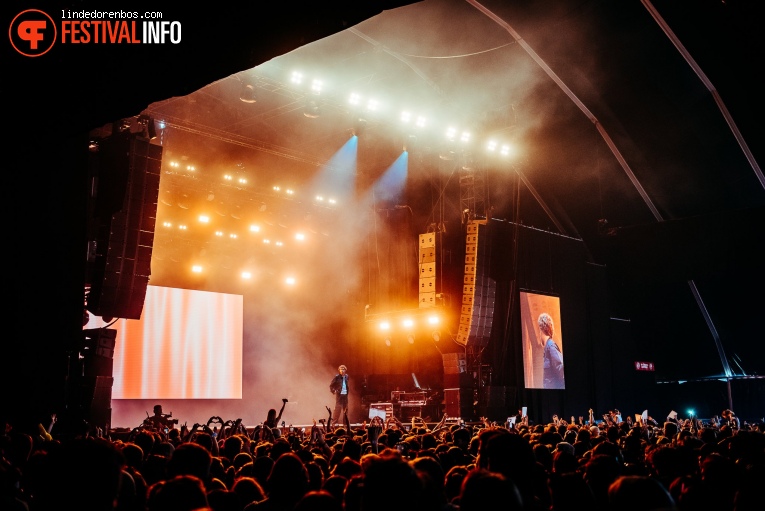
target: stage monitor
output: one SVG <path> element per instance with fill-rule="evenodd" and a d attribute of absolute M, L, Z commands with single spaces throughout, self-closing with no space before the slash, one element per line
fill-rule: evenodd
<path fill-rule="evenodd" d="M 148 285 L 142 316 L 137 320 L 118 319 L 110 328 L 118 330 L 113 355 L 113 399 L 242 399 L 243 306 L 243 296 L 237 295 Z M 84 328 L 91 329 L 106 326 L 101 318 L 93 316 Z"/>
<path fill-rule="evenodd" d="M 525 387 L 529 389 L 565 389 L 564 366 L 564 339 L 560 311 L 560 298 L 556 296 L 521 291 L 520 296 L 520 314 L 522 333 L 524 377 Z"/>

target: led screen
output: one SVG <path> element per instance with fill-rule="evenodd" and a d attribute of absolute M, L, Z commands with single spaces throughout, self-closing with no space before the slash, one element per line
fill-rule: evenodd
<path fill-rule="evenodd" d="M 522 333 L 524 376 L 525 387 L 531 389 L 565 389 L 563 354 L 564 347 L 563 338 L 563 332 L 560 315 L 560 297 L 526 292 L 520 292 L 520 313 Z"/>
<path fill-rule="evenodd" d="M 153 286 L 148 285 L 141 320 L 118 320 L 108 327 L 117 330 L 113 359 L 112 399 L 242 399 L 242 385 L 243 296 L 237 295 Z M 90 329 L 106 326 L 100 318 L 92 317 L 85 328 Z"/>

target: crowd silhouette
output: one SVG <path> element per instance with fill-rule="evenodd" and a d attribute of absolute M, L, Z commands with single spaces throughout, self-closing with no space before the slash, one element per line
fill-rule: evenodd
<path fill-rule="evenodd" d="M 475 423 L 449 423 L 445 415 L 438 424 L 428 424 L 416 417 L 407 425 L 393 417 L 372 419 L 353 428 L 345 414 L 343 424 L 334 427 L 329 407 L 327 417 L 304 429 L 279 425 L 277 411 L 269 410 L 270 422 L 248 429 L 240 419 L 224 420 L 218 416 L 192 426 L 152 427 L 151 421 L 126 432 L 89 428 L 58 430 L 55 416 L 47 427 L 41 424 L 35 431 L 20 431 L 7 421 L 0 442 L 0 508 L 9 511 L 48 511 L 70 509 L 89 511 L 375 511 L 405 510 L 428 511 L 467 511 L 497 509 L 528 511 L 563 511 L 607 507 L 621 510 L 694 510 L 702 507 L 719 511 L 759 511 L 765 501 L 765 423 L 745 424 L 728 418 L 703 422 L 694 418 L 683 420 L 671 415 L 661 424 L 649 418 L 620 421 L 621 414 L 610 412 L 602 419 L 568 423 L 555 417 L 548 423 L 530 424 L 527 416 L 512 424 L 497 424 L 484 419 Z"/>

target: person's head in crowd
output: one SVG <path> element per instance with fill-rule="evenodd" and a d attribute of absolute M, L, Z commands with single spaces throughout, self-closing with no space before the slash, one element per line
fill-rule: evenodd
<path fill-rule="evenodd" d="M 208 433 L 204 431 L 198 431 L 193 437 L 191 441 L 192 442 L 202 446 L 206 449 L 211 453 L 214 452 L 214 445 L 215 439 Z"/>
<path fill-rule="evenodd" d="M 307 461 L 303 460 L 305 466 L 308 473 L 309 485 L 309 491 L 313 491 L 320 490 L 322 487 L 325 479 L 323 469 L 314 461 Z"/>
<path fill-rule="evenodd" d="M 739 472 L 735 462 L 729 458 L 714 452 L 700 461 L 700 473 L 701 479 L 706 488 L 713 488 L 711 503 L 711 507 L 716 509 L 733 507 L 734 498 L 739 482 Z"/>
<path fill-rule="evenodd" d="M 436 449 L 438 445 L 438 441 L 435 435 L 431 433 L 424 433 L 421 437 L 421 449 Z"/>
<path fill-rule="evenodd" d="M 452 434 L 453 444 L 463 450 L 463 452 L 468 452 L 472 436 L 470 432 L 466 429 L 458 429 L 453 430 Z"/>
<path fill-rule="evenodd" d="M 343 494 L 343 507 L 344 511 L 362 511 L 362 504 L 364 480 L 364 476 L 356 476 L 346 483 L 347 485 Z"/>
<path fill-rule="evenodd" d="M 133 442 L 137 445 L 142 449 L 144 455 L 144 459 L 148 457 L 150 454 L 154 454 L 155 435 L 151 432 L 147 430 L 139 430 L 134 437 Z"/>
<path fill-rule="evenodd" d="M 269 456 L 275 460 L 278 460 L 281 455 L 285 453 L 291 453 L 292 451 L 291 447 L 289 443 L 286 439 L 282 438 L 276 438 L 274 441 L 269 453 Z"/>
<path fill-rule="evenodd" d="M 321 489 L 326 491 L 330 493 L 340 500 L 342 500 L 347 485 L 349 480 L 345 477 L 340 475 L 332 475 L 325 479 L 321 488 Z"/>
<path fill-rule="evenodd" d="M 666 488 L 657 479 L 646 476 L 620 476 L 608 487 L 608 502 L 610 508 L 622 511 L 671 511 L 676 509 L 675 502 Z"/>
<path fill-rule="evenodd" d="M 178 446 L 174 451 L 171 456 L 167 466 L 167 471 L 168 477 L 172 477 L 182 475 L 192 475 L 205 482 L 209 479 L 212 462 L 212 457 L 211 452 L 198 444 L 190 442 L 186 442 Z"/>
<path fill-rule="evenodd" d="M 247 452 L 238 452 L 232 460 L 232 464 L 234 468 L 238 471 L 243 466 L 248 463 L 252 463 L 253 459 L 252 455 Z"/>
<path fill-rule="evenodd" d="M 353 460 L 358 462 L 360 460 L 362 452 L 361 451 L 361 444 L 351 437 L 343 443 L 342 447 L 341 452 L 344 457 L 348 457 Z"/>
<path fill-rule="evenodd" d="M 585 444 L 589 445 L 591 439 L 592 433 L 591 428 L 581 427 L 583 428 L 578 429 L 576 433 L 576 438 L 574 443 L 579 442 L 585 443 Z"/>
<path fill-rule="evenodd" d="M 307 492 L 298 502 L 294 508 L 294 511 L 343 511 L 343 505 L 342 500 L 339 500 L 333 495 L 327 491 L 319 490 Z"/>
<path fill-rule="evenodd" d="M 147 511 L 193 511 L 203 508 L 207 508 L 208 504 L 205 486 L 201 479 L 192 475 L 179 475 L 154 484 L 149 490 L 147 501 Z"/>
<path fill-rule="evenodd" d="M 271 442 L 259 442 L 255 447 L 254 453 L 256 457 L 265 457 L 269 456 L 269 454 L 273 445 Z"/>
<path fill-rule="evenodd" d="M 456 465 L 447 471 L 444 478 L 444 492 L 447 502 L 457 504 L 461 490 L 462 484 L 469 471 L 466 465 Z"/>
<path fill-rule="evenodd" d="M 135 442 L 124 442 L 120 448 L 121 452 L 125 458 L 127 466 L 138 471 L 141 471 L 144 458 L 143 450 Z"/>
<path fill-rule="evenodd" d="M 440 507 L 447 503 L 444 497 L 444 481 L 445 475 L 442 467 L 435 457 L 427 456 L 421 456 L 409 461 L 410 466 L 414 468 L 423 483 L 424 491 L 430 494 L 429 502 L 438 502 Z"/>
<path fill-rule="evenodd" d="M 349 457 L 345 457 L 338 463 L 337 463 L 332 471 L 332 475 L 339 475 L 349 479 L 353 476 L 362 473 L 362 468 L 360 462 L 353 459 Z"/>
<path fill-rule="evenodd" d="M 533 446 L 533 450 L 535 458 L 537 462 L 544 466 L 547 471 L 551 471 L 553 463 L 553 456 L 552 452 L 550 448 L 547 444 L 542 443 L 538 443 Z"/>
<path fill-rule="evenodd" d="M 579 466 L 575 455 L 568 450 L 557 450 L 553 453 L 552 470 L 553 473 L 560 474 L 576 472 Z"/>
<path fill-rule="evenodd" d="M 265 488 L 267 484 L 267 480 L 270 474 L 275 462 L 273 459 L 267 456 L 256 457 L 253 462 L 253 477 L 258 481 L 261 486 Z"/>
<path fill-rule="evenodd" d="M 502 428 L 494 430 L 485 430 L 480 433 L 480 439 L 481 445 L 476 463 L 477 467 L 501 474 L 515 483 L 520 493 L 525 505 L 529 505 L 537 497 L 542 497 L 539 478 L 544 475 L 544 467 L 536 461 L 533 448 L 525 439 Z"/>
<path fill-rule="evenodd" d="M 459 511 L 484 511 L 495 508 L 498 503 L 502 502 L 502 509 L 509 511 L 520 511 L 524 508 L 519 490 L 512 481 L 501 474 L 482 469 L 475 469 L 467 474 L 463 481 L 459 499 Z"/>
<path fill-rule="evenodd" d="M 279 457 L 275 462 L 268 478 L 266 490 L 269 500 L 273 499 L 272 504 L 282 506 L 294 506 L 297 502 L 308 490 L 308 473 L 303 463 L 297 455 L 291 452 L 286 452 Z"/>
<path fill-rule="evenodd" d="M 549 482 L 551 505 L 550 511 L 578 511 L 584 509 L 591 509 L 595 508 L 595 497 L 590 487 L 581 475 L 575 472 L 554 472 L 550 477 Z"/>
<path fill-rule="evenodd" d="M 361 510 L 366 511 L 388 511 L 392 509 L 409 509 L 416 510 L 428 508 L 425 498 L 423 483 L 414 469 L 395 451 L 387 450 L 371 460 L 365 468 L 361 493 Z"/>
<path fill-rule="evenodd" d="M 592 491 L 596 501 L 600 505 L 605 505 L 608 501 L 608 489 L 613 482 L 622 474 L 622 466 L 615 456 L 607 454 L 594 454 L 584 466 L 584 479 Z"/>
<path fill-rule="evenodd" d="M 251 477 L 241 477 L 236 479 L 231 488 L 231 492 L 237 495 L 237 496 L 243 509 L 243 507 L 253 502 L 259 502 L 265 499 L 265 491 L 255 478 Z"/>
<path fill-rule="evenodd" d="M 91 511 L 111 511 L 119 495 L 119 487 L 125 462 L 123 454 L 112 444 L 105 440 L 89 437 L 64 440 L 58 448 L 53 449 L 46 456 L 44 466 L 47 471 L 39 474 L 43 479 L 36 488 L 37 492 L 34 508 L 49 511 L 60 509 L 85 509 Z"/>
<path fill-rule="evenodd" d="M 618 444 L 619 440 L 621 436 L 621 429 L 617 426 L 612 425 L 607 428 L 606 432 L 606 436 L 609 442 L 616 444 Z"/>
<path fill-rule="evenodd" d="M 170 442 L 165 440 L 166 441 L 161 441 L 154 444 L 154 454 L 160 455 L 169 458 L 171 457 L 174 451 L 176 446 Z"/>
<path fill-rule="evenodd" d="M 233 462 L 235 458 L 238 454 L 242 452 L 243 445 L 243 441 L 239 435 L 233 435 L 226 438 L 223 443 L 223 447 L 221 450 L 220 455 L 226 457 L 229 461 Z"/>
<path fill-rule="evenodd" d="M 663 427 L 663 436 L 673 441 L 678 432 L 678 424 L 673 421 L 665 421 Z"/>

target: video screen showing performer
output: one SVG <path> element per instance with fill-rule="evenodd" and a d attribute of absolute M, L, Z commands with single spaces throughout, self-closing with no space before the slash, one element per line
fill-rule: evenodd
<path fill-rule="evenodd" d="M 560 310 L 560 298 L 555 296 L 526 292 L 521 292 L 520 297 L 524 374 L 524 383 L 526 388 L 533 389 L 565 389 L 563 338 Z"/>

